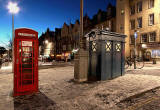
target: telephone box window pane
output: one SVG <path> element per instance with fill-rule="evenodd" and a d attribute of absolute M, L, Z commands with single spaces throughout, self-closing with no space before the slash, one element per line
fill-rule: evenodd
<path fill-rule="evenodd" d="M 32 52 L 32 47 L 22 47 L 23 51 L 26 52 Z"/>
<path fill-rule="evenodd" d="M 31 85 L 32 84 L 32 80 L 23 80 L 22 83 L 22 85 Z"/>
<path fill-rule="evenodd" d="M 25 73 L 31 73 L 32 75 L 32 68 L 28 69 L 30 68 L 23 68 L 22 71 L 23 75 Z"/>
<path fill-rule="evenodd" d="M 22 64 L 22 68 L 32 68 L 32 65 L 30 64 Z"/>
<path fill-rule="evenodd" d="M 32 63 L 32 58 L 23 58 L 22 61 L 22 63 Z"/>

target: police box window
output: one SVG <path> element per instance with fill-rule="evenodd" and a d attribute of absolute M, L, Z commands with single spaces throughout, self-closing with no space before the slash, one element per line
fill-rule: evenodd
<path fill-rule="evenodd" d="M 156 40 L 156 32 L 153 32 L 149 33 L 149 42 L 155 42 Z"/>
<path fill-rule="evenodd" d="M 137 13 L 141 12 L 142 10 L 142 1 L 141 1 L 137 3 Z"/>
<path fill-rule="evenodd" d="M 141 43 L 147 43 L 147 39 L 148 41 L 147 36 L 148 38 L 147 34 L 142 34 L 141 37 Z"/>

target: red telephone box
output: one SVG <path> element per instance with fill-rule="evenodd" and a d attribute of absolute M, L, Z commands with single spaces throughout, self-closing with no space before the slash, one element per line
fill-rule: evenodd
<path fill-rule="evenodd" d="M 31 94 L 31 93 L 38 92 L 38 32 L 35 31 L 30 29 L 25 28 L 15 29 L 14 49 L 14 57 L 15 55 L 14 62 L 14 96 L 24 95 Z"/>

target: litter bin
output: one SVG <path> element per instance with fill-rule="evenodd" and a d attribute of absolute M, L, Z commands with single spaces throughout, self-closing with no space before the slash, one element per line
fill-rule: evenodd
<path fill-rule="evenodd" d="M 120 76 L 124 74 L 124 70 L 125 54 L 125 38 L 126 36 L 121 34 L 112 32 L 105 30 L 101 30 L 95 29 L 97 30 L 93 30 L 87 34 L 88 38 L 87 37 L 88 42 L 89 56 L 89 71 L 88 76 L 89 80 L 105 80 L 114 78 Z"/>

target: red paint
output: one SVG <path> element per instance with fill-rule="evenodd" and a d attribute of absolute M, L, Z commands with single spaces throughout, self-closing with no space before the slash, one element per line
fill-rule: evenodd
<path fill-rule="evenodd" d="M 25 28 L 15 29 L 14 49 L 14 57 L 15 55 L 14 62 L 14 96 L 25 95 L 33 93 L 38 92 L 38 32 L 35 31 L 30 29 Z"/>

